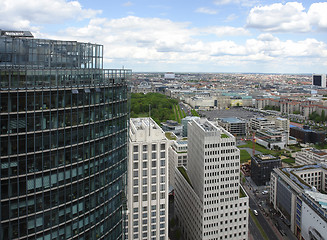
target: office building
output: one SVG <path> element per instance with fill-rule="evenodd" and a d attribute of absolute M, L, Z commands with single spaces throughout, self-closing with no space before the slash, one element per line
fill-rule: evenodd
<path fill-rule="evenodd" d="M 239 137 L 246 136 L 247 129 L 247 125 L 246 121 L 242 120 L 238 118 L 231 117 L 229 118 L 219 118 L 218 120 L 218 124 L 224 128 L 227 131 L 236 137 Z"/>
<path fill-rule="evenodd" d="M 310 129 L 308 126 L 303 126 L 303 128 L 298 127 L 294 126 L 291 126 L 290 129 L 290 136 L 291 136 L 297 139 L 298 142 L 307 143 L 320 143 L 324 142 L 326 137 L 326 133 L 323 131 L 318 131 Z"/>
<path fill-rule="evenodd" d="M 255 155 L 251 157 L 251 178 L 255 183 L 258 186 L 266 185 L 269 184 L 270 179 L 270 175 L 273 169 L 276 168 L 281 167 L 281 158 L 270 155 Z"/>
<path fill-rule="evenodd" d="M 270 201 L 275 210 L 276 210 L 284 217 L 284 221 L 289 225 L 291 230 L 297 237 L 297 239 L 324 239 L 323 237 L 327 236 L 327 208 L 327 197 L 326 193 L 327 189 L 327 170 L 326 165 L 307 165 L 307 166 L 288 168 L 279 168 L 274 169 L 271 175 L 270 188 Z"/>
<path fill-rule="evenodd" d="M 326 88 L 326 74 L 313 74 L 312 77 L 312 85 L 320 87 Z"/>
<path fill-rule="evenodd" d="M 188 165 L 187 170 L 183 167 L 175 168 L 176 177 L 175 181 L 175 213 L 184 239 L 188 240 L 209 239 L 248 239 L 248 211 L 249 207 L 248 202 L 250 200 L 240 185 L 239 173 L 240 165 L 240 153 L 235 143 L 235 137 L 220 127 L 216 126 L 211 122 L 206 119 L 200 119 L 189 122 L 188 129 Z"/>
<path fill-rule="evenodd" d="M 129 141 L 129 155 L 128 178 L 128 190 L 127 194 L 128 204 L 128 239 L 140 239 L 163 240 L 168 240 L 168 150 L 170 142 L 167 139 L 164 132 L 156 123 L 152 118 L 133 118 L 130 120 Z"/>
<path fill-rule="evenodd" d="M 35 39 L 30 32 L 10 31 L 0 31 L 0 95 L 1 105 L 0 118 L 1 134 L 0 139 L 1 157 L 0 239 L 121 239 L 123 234 L 123 218 L 127 160 L 127 125 L 128 115 L 126 79 L 131 75 L 131 70 L 115 70 L 103 69 L 103 45 L 70 41 Z"/>

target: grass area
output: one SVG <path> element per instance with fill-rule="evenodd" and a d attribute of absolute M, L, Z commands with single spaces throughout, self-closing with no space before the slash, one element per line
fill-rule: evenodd
<path fill-rule="evenodd" d="M 183 118 L 187 117 L 186 116 L 186 112 L 185 114 L 184 108 L 182 112 L 183 112 Z"/>
<path fill-rule="evenodd" d="M 276 151 L 267 149 L 264 147 L 256 143 L 255 144 L 255 150 L 261 152 L 263 154 L 270 154 L 275 156 L 279 154 L 280 154 L 281 151 Z M 238 146 L 238 148 L 251 148 L 252 150 L 253 145 L 252 141 L 246 141 L 246 144 Z"/>
<path fill-rule="evenodd" d="M 315 144 L 314 146 L 315 148 L 320 150 L 323 149 L 327 149 L 327 143 L 325 142 L 323 143 Z"/>
<path fill-rule="evenodd" d="M 241 198 L 246 197 L 246 195 L 242 188 L 240 186 L 239 191 L 239 197 Z"/>
<path fill-rule="evenodd" d="M 191 109 L 191 113 L 193 116 L 197 116 L 200 117 L 196 110 L 195 109 Z"/>
<path fill-rule="evenodd" d="M 295 159 L 293 158 L 284 158 L 286 159 L 282 159 L 282 162 L 290 164 L 294 164 L 295 163 Z"/>
<path fill-rule="evenodd" d="M 241 164 L 246 162 L 251 159 L 251 155 L 245 150 L 244 149 L 240 149 L 240 160 Z"/>
<path fill-rule="evenodd" d="M 221 136 L 221 138 L 228 138 L 230 137 L 226 134 L 222 133 Z"/>
<path fill-rule="evenodd" d="M 287 147 L 291 148 L 290 149 L 296 152 L 301 151 L 301 147 L 296 145 L 291 145 Z"/>
<path fill-rule="evenodd" d="M 173 108 L 175 120 L 176 121 L 179 123 L 181 123 L 181 118 L 179 112 L 178 108 L 179 110 L 179 105 L 175 105 Z"/>
<path fill-rule="evenodd" d="M 166 132 L 165 135 L 167 139 L 172 140 L 176 140 L 177 139 L 175 135 L 174 134 L 170 132 Z"/>
<path fill-rule="evenodd" d="M 267 235 L 260 224 L 257 218 L 254 214 L 252 210 L 250 208 L 249 213 L 250 211 L 250 216 L 253 220 L 260 232 L 262 236 L 265 240 L 269 240 L 268 236 Z"/>
<path fill-rule="evenodd" d="M 178 169 L 182 174 L 188 183 L 192 186 L 191 182 L 184 167 L 178 167 Z"/>

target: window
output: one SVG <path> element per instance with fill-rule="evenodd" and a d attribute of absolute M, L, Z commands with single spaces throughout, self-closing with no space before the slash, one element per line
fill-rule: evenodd
<path fill-rule="evenodd" d="M 138 154 L 133 154 L 133 158 L 134 162 L 136 160 L 138 160 Z"/>
<path fill-rule="evenodd" d="M 161 144 L 160 148 L 162 149 L 160 150 L 165 150 L 165 144 Z"/>
<path fill-rule="evenodd" d="M 156 152 L 153 152 L 152 155 L 152 159 L 156 159 L 157 157 L 156 156 Z"/>
<path fill-rule="evenodd" d="M 152 151 L 156 151 L 156 144 L 152 144 Z"/>
<path fill-rule="evenodd" d="M 160 158 L 165 158 L 165 152 L 161 152 L 160 154 Z"/>
<path fill-rule="evenodd" d="M 147 151 L 147 145 L 143 145 L 143 151 Z"/>
<path fill-rule="evenodd" d="M 133 147 L 133 152 L 138 152 L 138 146 L 137 145 Z"/>

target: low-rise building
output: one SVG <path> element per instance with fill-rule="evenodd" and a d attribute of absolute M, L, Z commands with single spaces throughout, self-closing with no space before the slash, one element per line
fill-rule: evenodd
<path fill-rule="evenodd" d="M 260 130 L 256 131 L 254 137 L 257 143 L 270 149 L 276 149 L 274 148 L 284 149 L 287 144 L 288 140 L 288 134 L 281 129 L 271 128 L 267 128 Z"/>
<path fill-rule="evenodd" d="M 218 120 L 218 124 L 224 128 L 224 129 L 232 134 L 236 137 L 241 136 L 246 136 L 247 130 L 247 126 L 246 121 L 243 120 L 238 118 L 230 117 L 232 118 L 219 118 Z"/>
<path fill-rule="evenodd" d="M 268 184 L 270 180 L 270 175 L 273 169 L 276 168 L 281 167 L 281 159 L 277 157 L 270 155 L 255 155 L 251 157 L 251 178 L 255 183 L 258 186 L 260 186 Z"/>
<path fill-rule="evenodd" d="M 301 151 L 296 153 L 295 161 L 296 165 L 304 165 L 320 163 L 327 163 L 327 152 L 313 148 L 302 148 Z"/>
<path fill-rule="evenodd" d="M 179 124 L 177 121 L 172 120 L 168 120 L 165 122 L 161 123 L 161 128 L 162 126 L 163 131 L 168 132 L 172 132 L 178 137 L 182 136 L 183 130 L 183 125 Z"/>
<path fill-rule="evenodd" d="M 302 128 L 294 126 L 290 128 L 290 136 L 294 137 L 298 140 L 297 141 L 305 143 L 320 143 L 324 141 L 325 141 L 326 136 L 325 132 L 323 132 L 312 130 L 305 126 Z"/>
<path fill-rule="evenodd" d="M 252 131 L 255 131 L 264 129 L 271 128 L 275 126 L 275 122 L 266 118 L 262 117 L 255 117 L 250 119 L 250 127 Z"/>

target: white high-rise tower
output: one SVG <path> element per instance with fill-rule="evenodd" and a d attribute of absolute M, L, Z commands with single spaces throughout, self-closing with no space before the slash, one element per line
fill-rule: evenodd
<path fill-rule="evenodd" d="M 240 153 L 235 143 L 235 137 L 223 129 L 215 125 L 211 122 L 205 119 L 200 119 L 189 122 L 188 129 L 188 166 L 187 171 L 182 167 L 175 169 L 176 174 L 175 201 L 175 212 L 185 239 L 209 239 L 215 240 L 220 239 L 248 239 L 248 205 L 249 199 L 245 192 L 240 185 L 239 173 L 240 165 Z"/>
<path fill-rule="evenodd" d="M 169 142 L 166 137 L 164 132 L 156 123 L 152 118 L 130 118 L 129 151 L 128 174 L 127 186 L 128 218 L 128 239 L 168 240 L 168 154 Z"/>

